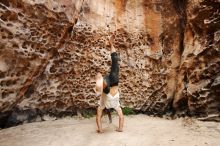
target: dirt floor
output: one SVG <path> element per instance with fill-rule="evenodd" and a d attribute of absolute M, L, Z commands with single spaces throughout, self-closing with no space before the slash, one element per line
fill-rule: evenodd
<path fill-rule="evenodd" d="M 116 132 L 115 130 L 118 123 L 118 117 L 113 115 L 113 123 L 109 125 L 107 116 L 103 116 L 103 123 L 104 133 L 100 134 L 96 133 L 95 117 L 87 119 L 73 118 L 68 118 L 52 121 L 48 121 L 32 123 L 22 125 L 5 129 L 0 130 L 0 146 L 220 146 L 220 123 L 212 122 L 202 122 L 194 119 L 184 118 L 173 120 L 167 120 L 167 119 L 151 117 L 143 115 L 136 115 L 132 116 L 125 116 L 125 123 L 124 132 Z"/>

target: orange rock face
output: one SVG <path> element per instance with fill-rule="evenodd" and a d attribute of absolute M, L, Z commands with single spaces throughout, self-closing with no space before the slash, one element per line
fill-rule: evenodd
<path fill-rule="evenodd" d="M 114 44 L 121 56 L 120 68 L 120 82 L 121 102 L 122 106 L 128 106 L 134 109 L 148 114 L 163 115 L 170 112 L 176 115 L 193 115 L 206 116 L 210 114 L 219 114 L 220 96 L 219 86 L 220 82 L 220 57 L 219 53 L 220 43 L 220 14 L 219 9 L 220 5 L 219 1 L 192 1 L 182 0 L 176 1 L 162 0 L 69 0 L 55 1 L 51 0 L 0 0 L 0 100 L 0 120 L 6 123 L 20 114 L 26 116 L 23 121 L 30 121 L 40 115 L 51 113 L 57 115 L 67 113 L 75 114 L 78 110 L 93 109 L 97 106 L 98 98 L 93 91 L 95 74 L 99 71 L 104 75 L 109 72 L 111 63 L 110 56 L 110 49 L 106 45 L 106 41 L 113 33 L 115 37 Z"/>

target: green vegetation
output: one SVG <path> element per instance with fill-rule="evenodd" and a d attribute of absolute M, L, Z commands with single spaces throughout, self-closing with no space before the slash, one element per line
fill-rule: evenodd
<path fill-rule="evenodd" d="M 90 118 L 94 116 L 96 114 L 94 110 L 83 110 L 82 112 L 82 116 L 85 118 Z"/>
<path fill-rule="evenodd" d="M 136 114 L 134 110 L 133 109 L 128 107 L 124 107 L 123 109 L 122 107 L 123 114 L 126 115 L 132 115 Z"/>

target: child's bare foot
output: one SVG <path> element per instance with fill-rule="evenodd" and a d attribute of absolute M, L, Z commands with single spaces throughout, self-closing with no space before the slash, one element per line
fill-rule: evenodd
<path fill-rule="evenodd" d="M 96 130 L 98 134 L 99 132 L 100 134 L 105 132 L 102 130 Z"/>
<path fill-rule="evenodd" d="M 111 45 L 110 41 L 108 39 L 107 41 L 106 39 L 105 44 L 106 47 L 110 47 Z"/>
<path fill-rule="evenodd" d="M 117 128 L 116 131 L 119 132 L 123 132 L 123 130 L 119 128 Z"/>
<path fill-rule="evenodd" d="M 109 37 L 109 41 L 112 45 L 113 41 L 114 43 L 115 35 L 111 35 L 110 39 Z"/>
<path fill-rule="evenodd" d="M 130 45 L 128 42 L 125 42 L 125 45 L 128 49 Z"/>

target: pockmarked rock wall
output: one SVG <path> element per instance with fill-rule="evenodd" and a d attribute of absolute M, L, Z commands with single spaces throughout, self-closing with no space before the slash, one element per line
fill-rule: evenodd
<path fill-rule="evenodd" d="M 219 53 L 220 45 L 220 2 L 216 0 L 197 0 L 193 1 L 181 0 L 64 0 L 0 0 L 0 120 L 2 125 L 15 121 L 20 122 L 26 121 L 28 122 L 41 119 L 44 114 L 62 115 L 66 113 L 76 114 L 77 111 L 95 108 L 99 99 L 93 91 L 94 83 L 94 78 L 97 72 L 101 72 L 103 75 L 109 72 L 111 63 L 109 46 L 106 46 L 106 41 L 113 33 L 116 37 L 113 43 L 121 57 L 120 68 L 120 80 L 121 104 L 142 112 L 155 115 L 163 115 L 169 113 L 176 115 L 186 115 L 207 116 L 211 114 L 219 114 L 220 108 L 220 57 Z"/>

